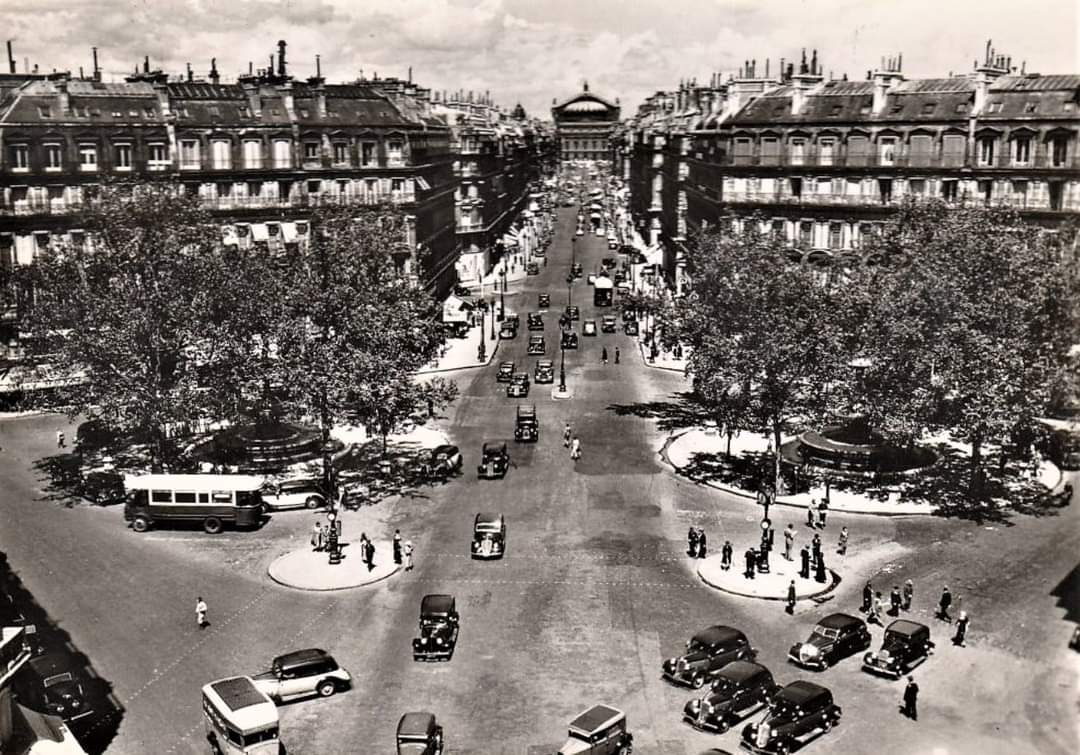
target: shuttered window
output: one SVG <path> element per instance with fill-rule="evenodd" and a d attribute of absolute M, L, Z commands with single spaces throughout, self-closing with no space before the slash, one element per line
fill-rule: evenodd
<path fill-rule="evenodd" d="M 966 137 L 958 134 L 947 135 L 943 137 L 943 167 L 962 167 L 964 164 Z"/>
<path fill-rule="evenodd" d="M 869 144 L 867 136 L 850 136 L 847 142 L 847 164 L 853 166 L 864 166 L 867 164 L 868 146 Z"/>
<path fill-rule="evenodd" d="M 910 138 L 909 150 L 909 165 L 916 167 L 928 167 L 931 161 L 933 144 L 932 137 L 924 134 L 922 135 L 912 135 Z"/>
<path fill-rule="evenodd" d="M 734 143 L 733 157 L 735 165 L 750 165 L 752 156 L 752 141 L 748 138 L 735 138 Z"/>
<path fill-rule="evenodd" d="M 779 140 L 775 137 L 763 137 L 761 140 L 761 146 L 760 165 L 778 165 L 780 152 L 779 145 Z"/>

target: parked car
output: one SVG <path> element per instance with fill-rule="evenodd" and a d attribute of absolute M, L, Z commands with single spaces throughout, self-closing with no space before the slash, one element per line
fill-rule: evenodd
<path fill-rule="evenodd" d="M 538 307 L 542 309 L 550 307 L 550 294 L 546 293 L 542 293 L 538 295 Z"/>
<path fill-rule="evenodd" d="M 510 382 L 511 379 L 514 373 L 514 362 L 510 361 L 502 361 L 499 365 L 496 378 L 497 382 Z"/>
<path fill-rule="evenodd" d="M 629 320 L 624 323 L 624 333 L 629 336 L 637 336 L 639 333 L 639 326 L 637 320 Z"/>
<path fill-rule="evenodd" d="M 544 328 L 544 323 L 542 314 L 538 312 L 531 312 L 527 317 L 527 328 L 531 331 L 542 331 Z"/>
<path fill-rule="evenodd" d="M 273 511 L 302 508 L 311 509 L 325 508 L 327 501 L 327 497 L 321 480 L 316 478 L 298 478 L 278 482 L 268 481 L 261 490 L 262 499 L 267 509 Z"/>
<path fill-rule="evenodd" d="M 590 319 L 583 322 L 582 331 L 582 335 L 595 337 L 597 334 L 597 326 L 595 320 Z"/>
<path fill-rule="evenodd" d="M 893 621 L 886 629 L 880 650 L 866 653 L 862 667 L 864 671 L 898 678 L 926 660 L 935 645 L 931 640 L 929 627 L 920 623 L 904 619 Z"/>
<path fill-rule="evenodd" d="M 526 271 L 527 275 L 531 276 L 540 274 L 540 268 L 538 264 L 534 262 L 531 262 L 526 265 Z"/>
<path fill-rule="evenodd" d="M 539 437 L 539 423 L 535 406 L 518 406 L 516 420 L 514 437 L 516 441 L 523 442 L 537 442 Z"/>
<path fill-rule="evenodd" d="M 546 353 L 545 337 L 538 335 L 530 336 L 527 352 L 528 355 L 542 355 Z"/>
<path fill-rule="evenodd" d="M 554 372 L 553 361 L 549 359 L 542 359 L 537 361 L 534 373 L 534 382 L 538 384 L 554 383 Z"/>
<path fill-rule="evenodd" d="M 628 277 L 625 270 L 617 270 L 614 275 L 614 282 L 617 284 L 624 283 L 628 281 Z"/>
<path fill-rule="evenodd" d="M 513 398 L 520 398 L 527 397 L 530 389 L 530 383 L 528 373 L 524 372 L 515 372 L 509 384 L 506 389 L 506 396 Z"/>
<path fill-rule="evenodd" d="M 506 443 L 501 441 L 488 441 L 483 444 L 481 462 L 478 467 L 478 476 L 485 479 L 505 477 L 509 464 L 509 457 Z"/>
<path fill-rule="evenodd" d="M 506 530 L 506 524 L 503 515 L 494 513 L 478 513 L 474 520 L 474 530 L 471 551 L 472 558 L 502 558 L 505 552 Z"/>
<path fill-rule="evenodd" d="M 86 469 L 81 472 L 81 481 L 80 492 L 83 498 L 94 504 L 105 505 L 123 502 L 125 497 L 124 478 L 123 474 L 115 469 L 104 466 L 99 466 Z"/>
<path fill-rule="evenodd" d="M 617 329 L 617 321 L 615 315 L 603 315 L 601 322 L 601 331 L 605 333 L 615 333 Z"/>
<path fill-rule="evenodd" d="M 461 284 L 454 285 L 453 293 L 457 296 L 470 296 L 471 293 L 470 288 Z"/>
<path fill-rule="evenodd" d="M 444 478 L 460 472 L 463 466 L 463 458 L 458 447 L 454 445 L 441 445 L 432 449 L 425 462 L 425 472 L 427 477 Z"/>
<path fill-rule="evenodd" d="M 688 701 L 684 708 L 684 719 L 696 728 L 722 733 L 738 722 L 765 706 L 780 688 L 775 682 L 770 671 L 762 665 L 747 661 L 735 661 L 723 667 L 712 682 L 711 690 L 701 698 Z"/>
<path fill-rule="evenodd" d="M 615 250 L 619 247 L 618 241 L 609 237 L 608 240 L 608 250 Z"/>
<path fill-rule="evenodd" d="M 575 332 L 568 330 L 564 330 L 561 335 L 561 348 L 565 350 L 574 350 L 578 348 L 578 336 Z"/>
<path fill-rule="evenodd" d="M 396 734 L 397 755 L 442 755 L 444 750 L 443 731 L 442 727 L 437 724 L 435 716 L 428 712 L 410 712 L 403 715 L 399 721 Z"/>
<path fill-rule="evenodd" d="M 565 315 L 572 321 L 580 320 L 580 312 L 578 307 L 571 305 L 567 305 L 564 310 Z"/>
<path fill-rule="evenodd" d="M 636 322 L 636 316 L 635 312 L 631 309 L 622 309 L 621 316 L 624 323 L 634 321 Z"/>
<path fill-rule="evenodd" d="M 577 279 L 582 277 L 583 273 L 583 269 L 581 263 L 576 262 L 572 264 L 570 274 L 573 278 Z"/>
<path fill-rule="evenodd" d="M 421 601 L 419 624 L 419 635 L 413 639 L 413 660 L 450 660 L 455 649 L 459 631 L 459 618 L 454 597 L 446 594 L 428 594 Z"/>
<path fill-rule="evenodd" d="M 804 642 L 794 644 L 789 651 L 788 657 L 793 663 L 808 668 L 823 670 L 837 662 L 855 653 L 867 650 L 871 644 L 871 637 L 864 620 L 844 613 L 833 613 L 821 619 L 813 629 L 808 639 Z"/>
<path fill-rule="evenodd" d="M 568 739 L 557 752 L 557 755 L 628 755 L 632 750 L 633 737 L 627 730 L 625 714 L 616 708 L 606 705 L 594 705 L 571 721 L 568 730 Z"/>
<path fill-rule="evenodd" d="M 615 257 L 603 257 L 601 265 L 602 264 L 603 268 L 609 270 L 614 269 L 617 265 Z M 614 237 L 609 237 L 609 241 L 614 241 Z"/>
<path fill-rule="evenodd" d="M 351 686 L 351 675 L 339 666 L 333 657 L 323 649 L 314 648 L 291 652 L 274 658 L 270 670 L 251 677 L 256 687 L 276 702 L 280 702 L 299 697 L 314 695 L 326 697 Z"/>
<path fill-rule="evenodd" d="M 843 711 L 834 702 L 831 692 L 825 687 L 808 681 L 798 680 L 784 687 L 771 700 L 768 713 L 762 721 L 749 724 L 743 729 L 741 743 L 742 747 L 756 753 L 775 753 L 779 755 L 786 755 L 816 736 L 830 731 L 840 720 Z"/>
<path fill-rule="evenodd" d="M 20 681 L 19 698 L 28 707 L 39 712 L 60 717 L 67 724 L 88 719 L 95 714 L 89 702 L 83 673 L 69 656 L 58 652 L 51 652 L 31 658 L 27 661 Z"/>
<path fill-rule="evenodd" d="M 664 677 L 675 683 L 700 688 L 717 675 L 724 666 L 736 660 L 754 660 L 757 652 L 750 644 L 744 633 L 737 629 L 722 625 L 714 625 L 695 634 L 686 644 L 687 651 L 684 655 L 665 660 L 662 664 L 662 672 Z"/>
<path fill-rule="evenodd" d="M 500 324 L 499 333 L 499 338 L 503 340 L 508 339 L 512 339 L 516 337 L 518 330 L 517 326 L 512 321 L 505 320 Z"/>

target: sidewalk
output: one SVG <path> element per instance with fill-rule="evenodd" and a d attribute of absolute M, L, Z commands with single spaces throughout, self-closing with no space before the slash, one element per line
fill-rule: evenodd
<path fill-rule="evenodd" d="M 363 560 L 359 545 L 360 531 L 356 529 L 352 538 L 342 537 L 342 561 L 336 565 L 329 564 L 329 553 L 321 551 L 317 553 L 309 544 L 275 559 L 268 568 L 268 574 L 274 581 L 284 586 L 302 590 L 321 591 L 347 589 L 372 584 L 386 579 L 404 568 L 393 562 L 392 541 L 375 541 L 374 569 L 369 570 Z M 343 534 L 349 531 L 348 511 L 342 520 Z"/>
<path fill-rule="evenodd" d="M 490 330 L 484 334 L 483 339 L 486 344 L 484 362 L 478 359 L 478 351 L 481 341 L 481 326 L 477 325 L 469 329 L 465 338 L 449 338 L 446 343 L 447 348 L 444 354 L 431 363 L 418 370 L 416 374 L 421 375 L 484 366 L 492 362 L 498 347 L 499 342 L 497 338 L 492 342 L 490 335 Z"/>
<path fill-rule="evenodd" d="M 644 364 L 648 367 L 656 369 L 662 369 L 679 372 L 685 374 L 689 358 L 687 351 L 684 347 L 684 356 L 681 358 L 675 358 L 672 352 L 660 350 L 656 359 L 650 363 L 649 358 L 649 349 L 645 344 L 643 336 L 638 336 L 638 344 Z"/>
<path fill-rule="evenodd" d="M 731 566 L 727 571 L 721 568 L 722 557 L 718 554 L 698 561 L 697 572 L 701 580 L 711 587 L 738 596 L 770 600 L 786 600 L 790 581 L 795 580 L 797 600 L 801 600 L 820 596 L 833 591 L 840 583 L 841 579 L 835 571 L 826 568 L 826 583 L 799 577 L 799 562 L 785 560 L 779 551 L 775 550 L 769 555 L 770 573 L 755 573 L 753 580 L 745 577 L 745 559 L 742 553 L 734 553 Z"/>

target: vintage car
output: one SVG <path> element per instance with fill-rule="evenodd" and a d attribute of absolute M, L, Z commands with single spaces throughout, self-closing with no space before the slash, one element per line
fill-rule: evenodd
<path fill-rule="evenodd" d="M 499 365 L 496 378 L 497 382 L 510 382 L 511 379 L 514 373 L 514 362 L 510 361 L 502 361 Z"/>
<path fill-rule="evenodd" d="M 572 321 L 580 319 L 580 312 L 578 307 L 571 305 L 567 305 L 564 310 L 565 315 Z"/>
<path fill-rule="evenodd" d="M 788 658 L 795 664 L 807 668 L 822 670 L 855 653 L 867 650 L 871 644 L 871 637 L 866 625 L 862 619 L 843 613 L 834 613 L 822 618 L 813 629 L 808 639 L 804 642 L 794 644 L 789 651 Z"/>
<path fill-rule="evenodd" d="M 534 262 L 529 262 L 526 267 L 526 271 L 527 275 L 531 276 L 535 275 L 539 275 L 540 271 L 540 266 Z"/>
<path fill-rule="evenodd" d="M 615 333 L 617 329 L 617 321 L 615 315 L 603 315 L 601 322 L 601 331 L 605 333 Z"/>
<path fill-rule="evenodd" d="M 737 629 L 722 625 L 714 625 L 695 634 L 686 644 L 686 653 L 680 657 L 673 657 L 662 662 L 662 672 L 664 677 L 675 683 L 700 688 L 717 675 L 724 666 L 736 660 L 754 660 L 757 652 L 750 644 L 744 633 Z"/>
<path fill-rule="evenodd" d="M 431 450 L 430 454 L 424 463 L 424 469 L 426 476 L 436 478 L 445 478 L 461 471 L 463 464 L 463 458 L 458 447 L 453 445 L 439 445 Z"/>
<path fill-rule="evenodd" d="M 429 594 L 422 598 L 419 621 L 419 636 L 413 639 L 413 660 L 449 660 L 452 656 L 459 635 L 459 618 L 454 597 L 446 594 Z"/>
<path fill-rule="evenodd" d="M 538 312 L 533 312 L 528 314 L 527 319 L 527 328 L 531 331 L 542 331 L 544 328 L 544 323 L 542 314 Z"/>
<path fill-rule="evenodd" d="M 481 462 L 478 467 L 478 477 L 487 479 L 505 477 L 509 464 L 509 457 L 506 443 L 499 441 L 488 441 L 483 444 Z"/>
<path fill-rule="evenodd" d="M 572 720 L 568 728 L 568 740 L 557 750 L 557 755 L 629 755 L 632 751 L 633 736 L 626 729 L 626 718 L 622 711 L 607 705 L 595 705 Z"/>
<path fill-rule="evenodd" d="M 766 705 L 779 688 L 769 670 L 764 666 L 748 661 L 736 661 L 724 666 L 712 683 L 710 692 L 698 699 L 691 700 L 685 704 L 683 719 L 696 728 L 722 733 L 735 724 Z"/>
<path fill-rule="evenodd" d="M 582 277 L 583 273 L 583 268 L 581 263 L 576 262 L 572 264 L 570 274 L 573 278 L 577 279 Z"/>
<path fill-rule="evenodd" d="M 619 245 L 617 240 L 609 237 L 608 240 L 608 250 L 617 250 Z"/>
<path fill-rule="evenodd" d="M 580 227 L 579 226 L 576 230 L 575 235 L 578 236 L 583 236 L 584 234 L 584 229 Z"/>
<path fill-rule="evenodd" d="M 564 330 L 561 335 L 560 345 L 563 350 L 578 349 L 578 335 L 574 332 L 570 330 Z"/>
<path fill-rule="evenodd" d="M 512 339 L 516 337 L 518 330 L 517 326 L 515 323 L 505 319 L 500 325 L 499 332 L 499 339 Z"/>
<path fill-rule="evenodd" d="M 772 698 L 767 716 L 760 722 L 748 724 L 742 731 L 741 746 L 755 753 L 776 753 L 785 755 L 817 734 L 828 732 L 840 719 L 842 712 L 840 707 L 834 704 L 832 694 L 827 688 L 808 681 L 798 680 L 787 685 Z"/>
<path fill-rule="evenodd" d="M 516 420 L 514 436 L 516 441 L 523 442 L 537 442 L 539 438 L 539 423 L 535 406 L 518 406 Z"/>
<path fill-rule="evenodd" d="M 270 669 L 251 677 L 255 686 L 276 702 L 281 702 L 295 698 L 314 695 L 326 697 L 352 686 L 349 672 L 339 667 L 334 658 L 323 649 L 313 648 L 289 653 L 274 658 Z"/>
<path fill-rule="evenodd" d="M 403 715 L 399 721 L 396 734 L 397 755 L 442 755 L 444 750 L 443 733 L 442 727 L 437 724 L 435 716 L 428 712 L 410 712 Z"/>
<path fill-rule="evenodd" d="M 546 353 L 545 337 L 538 335 L 530 337 L 527 349 L 527 355 L 542 355 Z"/>
<path fill-rule="evenodd" d="M 278 482 L 268 481 L 263 486 L 260 491 L 264 504 L 268 510 L 273 511 L 302 508 L 315 509 L 326 507 L 327 500 L 321 479 L 312 478 L 298 478 Z"/>
<path fill-rule="evenodd" d="M 550 294 L 546 293 L 542 293 L 538 295 L 538 307 L 543 309 L 550 307 Z"/>
<path fill-rule="evenodd" d="M 90 718 L 95 714 L 89 702 L 83 672 L 77 667 L 73 658 L 57 652 L 52 652 L 28 659 L 19 683 L 24 686 L 19 690 L 19 698 L 27 707 L 42 713 L 58 716 L 67 724 Z"/>
<path fill-rule="evenodd" d="M 614 269 L 617 265 L 615 257 L 603 257 L 601 265 L 602 264 L 603 268 L 609 270 Z M 609 237 L 609 240 L 614 240 L 613 238 Z"/>
<path fill-rule="evenodd" d="M 479 513 L 475 516 L 473 539 L 471 547 L 471 558 L 502 558 L 505 551 L 506 529 L 505 519 L 501 514 L 491 513 Z"/>
<path fill-rule="evenodd" d="M 516 398 L 527 397 L 530 389 L 530 383 L 528 373 L 524 372 L 515 372 L 511 380 L 506 389 L 506 396 Z"/>
<path fill-rule="evenodd" d="M 584 321 L 582 327 L 582 336 L 597 336 L 597 325 L 595 320 L 590 319 Z"/>
<path fill-rule="evenodd" d="M 520 322 L 520 316 L 516 313 L 507 313 L 504 315 L 503 322 L 505 324 L 511 324 L 516 330 L 520 330 L 521 323 Z"/>
<path fill-rule="evenodd" d="M 634 310 L 630 309 L 622 309 L 621 316 L 624 323 L 632 321 L 636 321 L 636 314 Z"/>
<path fill-rule="evenodd" d="M 886 629 L 881 648 L 877 651 L 872 651 L 865 654 L 862 667 L 864 671 L 898 678 L 927 659 L 934 646 L 930 638 L 930 631 L 927 626 L 910 620 L 901 619 L 892 622 Z"/>
<path fill-rule="evenodd" d="M 639 326 L 637 320 L 631 320 L 624 322 L 624 333 L 629 336 L 635 336 L 639 334 Z"/>
<path fill-rule="evenodd" d="M 537 361 L 534 373 L 534 382 L 538 384 L 545 383 L 554 383 L 554 370 L 553 361 L 549 359 L 543 359 Z"/>

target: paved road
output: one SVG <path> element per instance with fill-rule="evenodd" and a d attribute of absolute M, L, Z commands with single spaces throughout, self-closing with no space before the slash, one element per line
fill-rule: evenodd
<path fill-rule="evenodd" d="M 264 567 L 274 555 L 305 541 L 311 518 L 305 513 L 277 516 L 263 531 L 209 537 L 193 532 L 157 532 L 140 537 L 123 527 L 118 510 L 64 505 L 42 498 L 30 462 L 50 453 L 56 418 L 32 418 L 0 423 L 3 471 L 1 547 L 29 587 L 113 688 L 125 711 L 108 752 L 204 752 L 197 688 L 215 677 L 261 669 L 270 656 L 302 646 L 329 649 L 356 677 L 355 690 L 332 698 L 295 703 L 282 707 L 282 737 L 290 753 L 370 753 L 391 751 L 396 720 L 405 710 L 431 709 L 445 726 L 450 753 L 537 755 L 554 752 L 571 717 L 594 701 L 625 708 L 640 753 L 694 755 L 709 746 L 737 750 L 737 730 L 718 738 L 682 725 L 679 712 L 693 693 L 662 682 L 658 666 L 696 630 L 717 621 L 742 627 L 781 682 L 808 676 L 829 685 L 845 711 L 842 725 L 804 750 L 825 753 L 1054 753 L 1075 751 L 1076 657 L 1063 650 L 1072 628 L 1053 594 L 1080 554 L 1076 507 L 990 526 L 936 519 L 830 516 L 827 545 L 845 523 L 852 532 L 852 549 L 838 568 L 845 579 L 829 603 L 801 605 L 792 618 L 778 604 L 723 596 L 700 584 L 683 552 L 688 525 L 705 526 L 713 549 L 729 536 L 740 553 L 756 538 L 758 511 L 751 505 L 674 477 L 658 455 L 665 437 L 650 412 L 686 388 L 681 375 L 645 366 L 631 339 L 621 334 L 581 339 L 581 350 L 566 353 L 571 401 L 553 401 L 548 386 L 532 387 L 542 427 L 538 445 L 512 444 L 514 401 L 494 379 L 495 366 L 456 373 L 462 394 L 441 423 L 467 457 L 462 478 L 379 507 L 386 528 L 400 527 L 417 545 L 417 569 L 372 588 L 329 594 L 299 594 L 268 582 Z M 897 715 L 901 685 L 861 674 L 854 659 L 818 676 L 784 664 L 787 647 L 828 611 L 854 609 L 867 577 L 885 591 L 910 576 L 917 584 L 914 618 L 930 623 L 940 650 L 917 673 L 923 691 L 918 725 Z M 428 592 L 452 592 L 463 618 L 459 649 L 450 664 L 414 664 L 410 651 L 420 599 Z M 508 306 L 523 314 L 534 309 L 538 291 L 550 291 L 554 306 L 546 319 L 548 347 L 557 360 L 557 308 L 564 304 L 574 211 L 564 210 L 547 266 L 508 295 Z M 503 561 L 484 563 L 468 559 L 472 517 L 479 510 L 501 510 L 508 518 L 509 550 Z M 953 648 L 929 611 L 946 582 L 973 616 L 968 648 Z M 477 481 L 474 467 L 483 440 L 510 439 L 513 467 L 504 481 Z M 587 272 L 608 254 L 604 238 L 583 236 L 577 253 Z M 572 421 L 582 440 L 584 459 L 572 464 L 560 440 L 563 421 Z M 516 340 L 501 342 L 498 358 L 530 365 L 524 329 Z M 212 628 L 194 629 L 193 602 L 196 594 L 210 596 Z M 572 293 L 584 319 L 595 317 L 590 288 L 580 280 Z M 603 345 L 622 348 L 622 365 L 599 363 Z M 781 529 L 793 517 L 806 538 L 798 511 L 780 510 L 775 517 Z"/>

